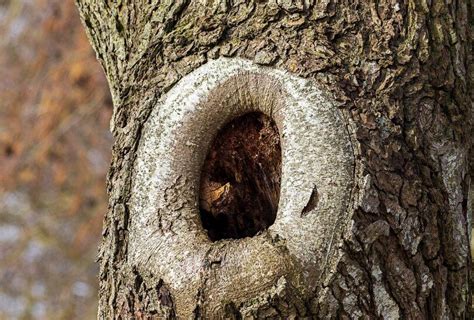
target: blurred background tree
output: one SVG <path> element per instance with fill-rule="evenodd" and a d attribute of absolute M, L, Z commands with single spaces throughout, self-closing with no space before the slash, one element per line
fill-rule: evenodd
<path fill-rule="evenodd" d="M 100 237 L 103 215 L 106 211 L 105 178 L 112 140 L 108 127 L 112 104 L 103 73 L 87 40 L 73 1 L 51 0 L 0 0 L 0 319 L 91 319 L 96 317 L 98 274 L 95 258 Z"/>

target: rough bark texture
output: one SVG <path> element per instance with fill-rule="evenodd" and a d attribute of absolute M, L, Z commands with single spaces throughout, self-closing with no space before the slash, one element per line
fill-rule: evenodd
<path fill-rule="evenodd" d="M 460 319 L 468 317 L 470 264 L 468 233 L 468 196 L 474 156 L 472 150 L 472 88 L 471 29 L 472 9 L 469 1 L 416 0 L 348 1 L 334 0 L 218 1 L 110 1 L 76 0 L 88 35 L 107 76 L 114 101 L 114 113 L 110 127 L 116 139 L 108 178 L 109 210 L 105 218 L 100 255 L 100 318 L 172 318 L 176 316 L 175 304 L 168 284 L 154 274 L 144 274 L 127 263 L 130 218 L 128 204 L 133 177 L 132 171 L 143 127 L 157 100 L 184 76 L 210 60 L 220 57 L 239 57 L 313 79 L 331 93 L 342 111 L 351 117 L 360 152 L 356 160 L 363 169 L 363 178 L 353 181 L 361 196 L 356 202 L 350 231 L 345 234 L 337 269 L 330 282 L 314 292 L 315 299 L 303 301 L 292 310 L 279 311 L 282 301 L 267 301 L 267 309 L 252 315 L 256 318 L 296 316 L 319 318 L 400 318 Z M 228 303 L 225 316 L 239 318 L 242 314 L 242 306 Z M 199 318 L 201 314 L 197 303 L 194 315 Z"/>

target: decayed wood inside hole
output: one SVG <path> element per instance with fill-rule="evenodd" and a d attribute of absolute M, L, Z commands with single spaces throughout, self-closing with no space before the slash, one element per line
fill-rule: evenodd
<path fill-rule="evenodd" d="M 279 136 L 276 125 L 272 119 L 262 113 L 248 113 L 231 121 L 219 131 L 209 150 L 202 169 L 200 189 L 200 210 L 203 227 L 207 230 L 210 239 L 214 241 L 226 238 L 241 238 L 255 235 L 260 231 L 267 229 L 275 221 L 280 192 L 281 166 L 281 150 Z"/>

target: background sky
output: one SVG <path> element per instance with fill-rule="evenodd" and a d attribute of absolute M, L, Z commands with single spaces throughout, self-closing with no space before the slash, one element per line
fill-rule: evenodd
<path fill-rule="evenodd" d="M 108 168 L 112 138 L 108 127 L 111 114 L 111 100 L 103 73 L 88 42 L 72 0 L 0 0 L 0 319 L 95 319 L 97 304 L 98 268 L 95 260 L 101 233 L 103 215 L 106 211 L 105 177 Z"/>

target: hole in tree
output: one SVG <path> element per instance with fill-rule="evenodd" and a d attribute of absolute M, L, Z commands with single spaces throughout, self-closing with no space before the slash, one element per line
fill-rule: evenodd
<path fill-rule="evenodd" d="M 262 113 L 252 112 L 234 119 L 223 127 L 218 133 L 209 150 L 202 169 L 200 191 L 200 211 L 202 223 L 212 241 L 228 238 L 236 239 L 253 236 L 269 227 L 275 221 L 280 193 L 281 165 L 281 149 L 277 126 L 271 118 Z"/>

